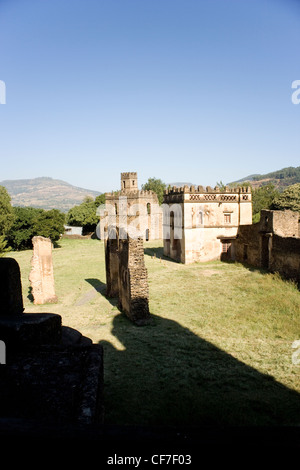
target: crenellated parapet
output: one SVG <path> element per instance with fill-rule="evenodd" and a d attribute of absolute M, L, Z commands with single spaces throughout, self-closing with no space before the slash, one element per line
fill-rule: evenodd
<path fill-rule="evenodd" d="M 178 187 L 174 186 L 171 188 L 165 190 L 163 194 L 169 195 L 167 194 L 173 195 L 171 194 L 186 193 L 222 193 L 251 193 L 251 187 L 236 187 L 234 188 L 227 186 L 223 189 L 222 190 L 218 187 L 213 188 L 209 186 L 203 187 L 205 186 L 198 185 L 200 186 L 190 185 L 192 186 L 184 185 L 186 186 Z"/>
<path fill-rule="evenodd" d="M 121 173 L 121 180 L 126 178 L 127 179 L 133 178 L 137 179 L 137 172 L 125 172 Z"/>
<path fill-rule="evenodd" d="M 186 185 L 182 187 L 176 187 L 170 188 L 164 191 L 164 202 L 166 203 L 195 201 L 208 202 L 251 202 L 252 196 L 251 191 L 251 187 L 239 187 L 233 188 L 226 186 L 223 190 L 218 187 L 213 188 L 209 186 L 205 187 L 200 185 L 198 186 L 188 186 Z"/>
<path fill-rule="evenodd" d="M 155 192 L 151 190 L 140 190 L 136 189 L 138 190 L 122 190 L 115 192 L 111 192 L 105 193 L 105 200 L 110 202 L 114 202 L 118 203 L 119 199 L 123 197 L 124 198 L 126 197 L 130 203 L 134 199 L 137 203 L 142 200 L 147 199 L 152 200 L 152 202 L 158 202 L 157 196 Z"/>

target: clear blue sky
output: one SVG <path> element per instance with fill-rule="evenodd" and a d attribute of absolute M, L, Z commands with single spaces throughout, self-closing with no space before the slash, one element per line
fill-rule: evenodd
<path fill-rule="evenodd" d="M 119 188 L 121 171 L 137 171 L 140 185 L 153 176 L 167 182 L 185 181 L 205 185 L 214 185 L 221 180 L 226 183 L 254 173 L 263 173 L 300 164 L 300 106 L 292 103 L 292 82 L 300 79 L 300 1 L 293 0 L 0 0 L 0 79 L 6 83 L 6 104 L 0 104 L 0 149 L 1 163 L 0 180 L 48 176 L 64 180 L 75 185 L 104 192 Z"/>

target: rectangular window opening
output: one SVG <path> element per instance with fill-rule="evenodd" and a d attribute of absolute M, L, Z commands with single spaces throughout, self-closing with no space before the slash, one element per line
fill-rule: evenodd
<path fill-rule="evenodd" d="M 224 223 L 226 224 L 230 224 L 231 222 L 231 214 L 229 213 L 225 213 L 224 216 Z"/>

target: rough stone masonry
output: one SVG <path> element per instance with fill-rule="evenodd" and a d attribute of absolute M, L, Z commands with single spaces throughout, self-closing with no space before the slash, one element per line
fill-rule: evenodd
<path fill-rule="evenodd" d="M 93 344 L 91 339 L 84 336 L 78 331 L 63 325 L 61 316 L 53 313 L 28 313 L 24 312 L 20 267 L 14 258 L 0 258 L 0 343 L 5 345 L 5 365 L 0 365 L 0 425 L 3 418 L 9 430 L 17 422 L 21 430 L 26 429 L 29 422 L 37 431 L 41 425 L 52 437 L 53 429 L 61 430 L 61 425 L 87 425 L 103 422 L 103 350 L 101 344 Z"/>
<path fill-rule="evenodd" d="M 149 297 L 148 274 L 144 262 L 143 238 L 134 239 L 128 236 L 127 239 L 119 239 L 119 308 L 124 311 L 129 318 L 136 324 L 141 325 L 146 323 L 150 320 L 149 305 Z"/>
<path fill-rule="evenodd" d="M 119 301 L 119 307 L 128 317 L 132 321 L 138 325 L 146 324 L 150 321 L 149 304 L 149 296 L 148 275 L 144 260 L 143 238 L 131 238 L 127 233 L 126 237 L 119 238 L 119 229 L 115 228 L 116 238 L 108 238 L 105 242 L 106 275 L 107 281 L 107 295 L 110 297 L 118 297 Z"/>

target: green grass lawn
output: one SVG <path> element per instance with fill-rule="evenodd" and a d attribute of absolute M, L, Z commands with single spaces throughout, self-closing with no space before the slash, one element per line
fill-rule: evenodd
<path fill-rule="evenodd" d="M 15 258 L 20 264 L 25 312 L 52 312 L 61 314 L 63 324 L 79 330 L 82 334 L 103 345 L 104 351 L 106 423 L 115 424 L 174 424 L 191 425 L 214 424 L 262 424 L 300 424 L 300 365 L 292 364 L 292 343 L 300 338 L 300 292 L 293 283 L 282 280 L 279 276 L 234 263 L 211 262 L 183 265 L 164 258 L 162 252 L 162 242 L 145 242 L 145 260 L 148 271 L 150 294 L 150 310 L 154 321 L 149 326 L 136 327 L 117 309 L 117 300 L 105 298 L 105 267 L 103 242 L 89 239 L 81 240 L 62 239 L 53 251 L 54 276 L 58 304 L 37 306 L 32 303 L 28 278 L 32 251 L 12 252 L 7 255 Z"/>

